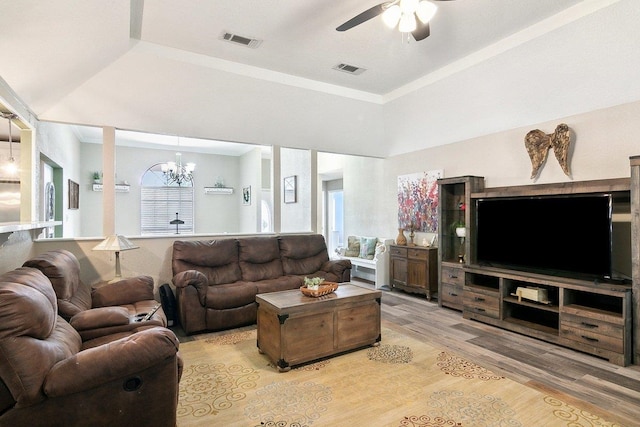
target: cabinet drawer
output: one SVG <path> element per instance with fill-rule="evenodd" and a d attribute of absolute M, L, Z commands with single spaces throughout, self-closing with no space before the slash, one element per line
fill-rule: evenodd
<path fill-rule="evenodd" d="M 408 258 L 420 260 L 428 260 L 428 256 L 429 252 L 424 250 L 414 249 L 408 249 Z"/>
<path fill-rule="evenodd" d="M 392 246 L 390 249 L 390 254 L 391 256 L 395 256 L 406 257 L 407 253 L 407 248 L 403 248 Z"/>
<path fill-rule="evenodd" d="M 477 292 L 465 287 L 464 290 L 463 298 L 464 304 L 464 311 L 466 311 L 498 319 L 499 317 L 499 299 L 496 292 L 494 296 L 487 292 Z"/>
<path fill-rule="evenodd" d="M 454 308 L 462 311 L 463 301 L 463 287 L 452 284 L 446 283 L 442 283 L 441 290 L 441 294 L 439 297 L 442 303 L 442 305 Z"/>
<path fill-rule="evenodd" d="M 598 348 L 617 353 L 624 353 L 624 340 L 620 337 L 608 336 L 592 330 L 588 330 L 574 327 L 566 322 L 562 322 L 560 328 L 560 336 L 570 340 Z"/>
<path fill-rule="evenodd" d="M 464 270 L 461 268 L 445 266 L 443 264 L 442 269 L 442 277 L 441 279 L 443 283 L 459 286 L 462 288 L 464 284 Z"/>
<path fill-rule="evenodd" d="M 593 319 L 593 318 L 563 313 L 562 313 L 561 318 L 561 322 L 562 324 L 572 328 L 605 335 L 621 339 L 621 341 L 624 337 L 624 329 L 622 325 L 607 322 Z"/>

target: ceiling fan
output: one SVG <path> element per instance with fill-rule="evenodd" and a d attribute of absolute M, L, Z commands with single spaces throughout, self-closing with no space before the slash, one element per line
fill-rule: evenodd
<path fill-rule="evenodd" d="M 381 3 L 357 15 L 336 28 L 337 31 L 346 31 L 375 17 L 382 15 L 382 18 L 386 25 L 392 28 L 398 26 L 398 30 L 403 33 L 411 33 L 415 40 L 419 41 L 424 39 L 430 35 L 429 21 L 433 18 L 437 10 L 437 6 L 432 2 L 437 1 L 452 1 L 450 0 L 394 0 Z"/>

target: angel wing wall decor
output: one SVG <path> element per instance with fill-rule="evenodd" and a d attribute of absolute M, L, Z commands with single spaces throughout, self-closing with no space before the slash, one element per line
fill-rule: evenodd
<path fill-rule="evenodd" d="M 571 137 L 569 127 L 563 123 L 558 125 L 553 134 L 546 134 L 538 128 L 527 133 L 525 137 L 525 146 L 531 160 L 532 166 L 531 179 L 536 178 L 542 166 L 546 160 L 549 150 L 553 148 L 554 153 L 562 169 L 567 176 L 571 176 L 568 161 L 568 157 Z"/>

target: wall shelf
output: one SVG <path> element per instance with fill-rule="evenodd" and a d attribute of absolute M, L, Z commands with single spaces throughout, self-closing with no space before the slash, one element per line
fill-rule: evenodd
<path fill-rule="evenodd" d="M 116 184 L 115 187 L 115 191 L 118 192 L 129 192 L 130 190 L 130 185 L 122 184 Z M 93 184 L 92 189 L 94 191 L 103 191 L 103 184 Z"/>
<path fill-rule="evenodd" d="M 212 194 L 221 194 L 228 195 L 233 194 L 233 188 L 227 187 L 205 187 L 204 186 L 205 194 L 209 195 Z"/>

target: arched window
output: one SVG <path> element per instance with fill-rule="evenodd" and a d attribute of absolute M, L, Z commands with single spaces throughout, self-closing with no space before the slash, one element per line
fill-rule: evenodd
<path fill-rule="evenodd" d="M 141 186 L 141 235 L 192 234 L 194 231 L 194 201 L 193 178 L 179 181 L 172 181 L 168 179 L 162 168 L 163 164 L 159 163 L 148 168 L 142 177 Z"/>

